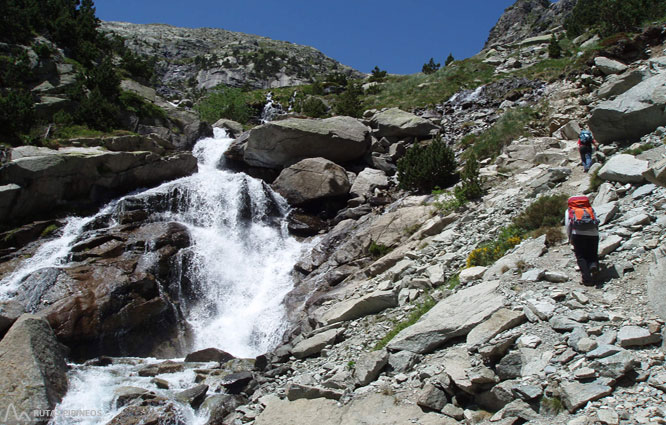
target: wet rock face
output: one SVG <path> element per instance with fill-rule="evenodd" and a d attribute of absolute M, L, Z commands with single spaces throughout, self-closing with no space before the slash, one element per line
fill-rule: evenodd
<path fill-rule="evenodd" d="M 28 276 L 22 283 L 23 289 L 15 299 L 28 311 L 38 312 L 47 319 L 60 341 L 71 347 L 73 358 L 89 358 L 102 354 L 113 355 L 179 354 L 177 339 L 182 320 L 181 313 L 177 304 L 182 276 L 175 273 L 187 258 L 183 249 L 189 247 L 190 241 L 186 228 L 176 223 L 151 223 L 153 224 L 120 226 L 104 233 L 88 232 L 72 249 L 72 263 L 69 267 L 40 270 Z"/>
<path fill-rule="evenodd" d="M 45 423 L 44 418 L 33 417 L 32 413 L 36 410 L 51 410 L 64 397 L 68 386 L 66 374 L 67 367 L 63 352 L 47 322 L 35 315 L 23 315 L 12 327 L 0 343 L 0 373 L 3 378 L 0 382 L 0 411 L 5 419 L 12 420 L 10 411 L 12 407 L 18 412 L 28 412 L 29 420 L 21 420 L 20 423 L 34 424 Z"/>

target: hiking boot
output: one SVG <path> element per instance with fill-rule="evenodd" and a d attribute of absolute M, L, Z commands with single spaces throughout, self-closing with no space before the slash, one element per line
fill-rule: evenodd
<path fill-rule="evenodd" d="M 596 279 L 596 276 L 597 278 L 599 272 L 599 268 L 598 264 L 595 263 L 590 266 L 590 273 L 592 277 L 592 279 Z"/>

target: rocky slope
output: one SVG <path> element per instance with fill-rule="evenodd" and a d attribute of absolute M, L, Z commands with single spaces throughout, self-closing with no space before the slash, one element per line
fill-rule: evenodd
<path fill-rule="evenodd" d="M 616 63 L 599 53 L 587 71 L 548 83 L 510 77 L 472 91 L 464 91 L 420 116 L 395 109 L 366 112 L 364 119 L 303 120 L 295 118 L 259 126 L 238 138 L 226 157 L 244 166 L 280 174 L 273 186 L 297 206 L 289 225 L 294 233 L 318 236 L 310 253 L 295 266 L 296 287 L 287 297 L 291 328 L 281 347 L 255 359 L 236 359 L 214 348 L 191 354 L 182 361 L 99 357 L 78 368 L 107 367 L 123 376 L 138 377 L 135 386 L 116 388 L 112 405 L 127 406 L 109 424 L 158 422 L 158 417 L 185 424 L 187 415 L 197 411 L 212 424 L 406 424 L 498 423 L 503 424 L 654 424 L 666 422 L 666 367 L 663 345 L 665 319 L 663 285 L 666 280 L 666 134 L 663 90 L 666 27 L 660 26 L 655 43 L 641 48 L 642 59 Z M 144 204 L 129 201 L 119 216 L 108 216 L 88 227 L 71 251 L 83 265 L 50 269 L 40 278 L 45 290 L 0 306 L 0 332 L 8 330 L 26 308 L 46 317 L 58 338 L 83 358 L 125 349 L 130 354 L 172 355 L 176 351 L 179 293 L 167 267 L 190 243 L 187 232 L 174 223 L 148 223 Z M 465 132 L 486 130 L 510 109 L 539 103 L 549 105 L 529 135 L 513 140 L 496 160 L 482 163 L 488 193 L 479 201 L 443 214 L 434 196 L 412 196 L 396 189 L 395 164 L 408 147 L 440 130 L 454 143 Z M 597 287 L 581 286 L 573 254 L 566 242 L 545 243 L 545 237 L 527 239 L 490 266 L 466 268 L 466 258 L 541 195 L 588 193 L 602 222 L 600 252 L 604 266 Z M 485 52 L 500 75 L 539 63 L 548 48 L 545 42 Z M 3 254 L 0 275 L 8 272 L 22 256 L 29 256 L 47 222 L 2 235 L 10 247 Z M 579 129 L 611 119 L 614 125 L 609 131 L 600 123 L 595 131 L 606 137 L 590 174 L 582 173 L 575 141 Z M 432 308 L 418 320 L 405 326 L 386 344 L 376 345 L 392 330 L 426 307 Z M 308 143 L 301 152 L 289 146 L 294 138 Z M 12 359 L 33 348 L 20 346 Z M 120 333 L 126 346 L 112 346 Z M 49 387 L 46 377 L 34 385 Z M 392 249 L 373 253 L 372 246 Z"/>
<path fill-rule="evenodd" d="M 237 87 L 267 88 L 299 85 L 311 82 L 314 77 L 334 72 L 357 76 L 362 74 L 326 56 L 312 47 L 274 40 L 263 37 L 218 29 L 206 28 L 189 29 L 160 24 L 143 25 L 120 22 L 101 22 L 102 31 L 122 37 L 129 48 L 142 55 L 155 58 L 159 94 L 168 98 L 181 98 L 193 89 L 209 89 L 220 84 Z"/>
<path fill-rule="evenodd" d="M 484 47 L 491 48 L 503 44 L 512 44 L 536 36 L 551 32 L 561 26 L 569 12 L 574 8 L 577 0 L 559 0 L 553 4 L 550 0 L 519 0 L 507 9 L 497 23 L 492 29 Z"/>

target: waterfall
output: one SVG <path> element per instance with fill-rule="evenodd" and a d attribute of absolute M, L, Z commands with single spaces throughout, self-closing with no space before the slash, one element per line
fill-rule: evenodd
<path fill-rule="evenodd" d="M 269 122 L 275 119 L 279 115 L 284 114 L 283 108 L 278 102 L 273 100 L 273 95 L 270 91 L 266 96 L 266 104 L 265 104 L 260 117 L 260 120 L 262 124 Z"/>
<path fill-rule="evenodd" d="M 237 357 L 248 358 L 262 354 L 278 345 L 286 327 L 286 313 L 281 301 L 292 288 L 291 270 L 306 246 L 288 235 L 285 218 L 289 205 L 265 183 L 241 173 L 235 173 L 219 167 L 224 164 L 223 153 L 232 141 L 222 130 L 215 129 L 215 137 L 199 140 L 193 151 L 199 162 L 198 173 L 118 199 L 109 204 L 93 217 L 69 219 L 61 237 L 42 245 L 33 257 L 21 264 L 15 272 L 0 282 L 0 299 L 12 298 L 19 290 L 30 290 L 21 286 L 28 276 L 45 268 L 67 267 L 70 248 L 83 233 L 87 224 L 103 216 L 112 217 L 128 205 L 149 207 L 155 199 L 166 200 L 170 205 L 152 212 L 150 221 L 178 221 L 189 229 L 191 245 L 188 249 L 188 266 L 181 270 L 192 287 L 181 290 L 180 308 L 194 336 L 190 351 L 211 347 L 222 349 Z M 136 366 L 158 360 L 140 359 L 121 363 L 108 366 L 72 365 L 69 374 L 70 390 L 57 409 L 54 424 L 83 424 L 106 423 L 120 410 L 112 404 L 115 387 L 133 385 L 160 392 L 147 378 L 137 377 Z M 189 406 L 179 406 L 185 424 L 205 423 Z M 189 388 L 195 380 L 192 375 L 170 384 L 171 391 Z M 72 417 L 65 413 L 83 409 L 93 410 L 100 415 Z"/>

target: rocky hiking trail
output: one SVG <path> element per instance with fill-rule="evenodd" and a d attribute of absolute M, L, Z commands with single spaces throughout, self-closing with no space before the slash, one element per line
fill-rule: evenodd
<path fill-rule="evenodd" d="M 296 287 L 285 297 L 288 330 L 281 346 L 254 359 L 238 359 L 214 347 L 191 353 L 183 352 L 176 326 L 152 327 L 164 323 L 182 323 L 172 307 L 184 300 L 174 289 L 165 298 L 163 282 L 173 282 L 168 265 L 191 247 L 191 236 L 181 224 L 150 221 L 145 210 L 164 201 L 161 195 L 125 200 L 116 227 L 111 213 L 98 218 L 73 246 L 74 260 L 86 263 L 48 273 L 52 286 L 29 303 L 38 315 L 17 320 L 25 306 L 3 304 L 0 325 L 13 338 L 0 340 L 0 357 L 18 361 L 35 351 L 45 361 L 25 365 L 27 374 L 42 367 L 48 372 L 34 377 L 35 386 L 46 390 L 39 406 L 49 410 L 65 396 L 63 354 L 55 340 L 66 343 L 87 362 L 73 365 L 67 377 L 70 387 L 89 389 L 99 375 L 106 383 L 104 424 L 170 423 L 327 425 L 480 424 L 666 424 L 666 369 L 663 340 L 666 311 L 666 172 L 665 121 L 654 110 L 664 110 L 663 83 L 666 72 L 666 46 L 662 40 L 649 59 L 623 64 L 598 56 L 589 72 L 549 83 L 512 77 L 458 94 L 418 116 L 395 108 L 366 111 L 362 120 L 337 117 L 324 120 L 285 119 L 265 124 L 239 136 L 225 154 L 228 160 L 246 164 L 248 173 L 268 164 L 281 177 L 273 187 L 298 209 L 289 227 L 304 237 L 315 235 L 309 252 L 295 265 Z M 506 144 L 498 158 L 480 162 L 487 193 L 480 199 L 453 210 L 443 208 L 437 195 L 414 196 L 396 189 L 396 162 L 416 140 L 430 140 L 437 131 L 452 145 L 466 134 L 490 129 L 506 111 L 531 106 L 541 122 Z M 527 238 L 488 267 L 467 267 L 466 258 L 477 248 L 490 241 L 541 196 L 582 194 L 588 194 L 600 219 L 602 270 L 597 286 L 582 286 L 574 255 L 566 241 L 546 243 L 546 236 Z M 583 174 L 575 139 L 581 127 L 605 128 L 608 119 L 640 141 L 631 146 L 611 142 L 614 130 L 606 131 L 592 170 Z M 542 61 L 548 39 L 542 37 L 527 44 L 487 50 L 483 61 L 496 64 L 498 74 Z M 0 273 L 7 273 L 37 249 L 38 241 L 7 249 Z M 342 207 L 314 224 L 306 208 L 330 202 Z M 79 280 L 89 277 L 89 285 L 101 293 L 96 305 L 78 297 Z M 49 223 L 43 222 L 5 239 L 35 239 Z M 65 285 L 74 295 L 64 308 L 52 303 Z M 187 355 L 183 360 L 108 356 L 116 353 L 165 357 Z M 14 396 L 16 391 L 5 383 L 0 394 Z M 0 361 L 0 375 L 15 364 Z M 51 164 L 40 157 L 23 163 Z M 636 127 L 645 118 L 650 131 Z M 107 226 L 111 229 L 99 235 L 94 230 Z M 19 187 L 5 190 L 13 197 Z M 261 182 L 261 193 L 271 194 Z"/>

